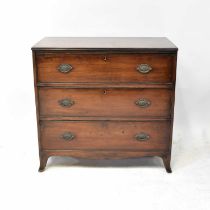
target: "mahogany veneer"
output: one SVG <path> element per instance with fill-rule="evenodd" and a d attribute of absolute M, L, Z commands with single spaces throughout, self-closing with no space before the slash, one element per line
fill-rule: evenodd
<path fill-rule="evenodd" d="M 162 158 L 167 172 L 171 172 L 170 166 L 173 124 L 176 71 L 177 47 L 166 38 L 91 38 L 49 37 L 42 40 L 32 47 L 33 54 L 34 78 L 36 102 L 40 163 L 39 171 L 44 171 L 49 156 L 68 156 L 84 158 L 110 159 L 121 158 L 133 158 L 145 156 L 158 156 Z"/>

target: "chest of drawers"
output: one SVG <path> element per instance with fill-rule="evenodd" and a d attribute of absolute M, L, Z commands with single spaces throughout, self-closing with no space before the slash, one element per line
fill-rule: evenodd
<path fill-rule="evenodd" d="M 43 39 L 32 47 L 37 117 L 40 164 L 39 171 L 44 171 L 49 156 L 68 156 L 82 158 L 110 159 L 121 158 L 134 158 L 146 156 L 158 156 L 162 158 L 167 172 L 172 172 L 170 167 L 175 90 L 177 47 L 166 38 L 62 38 L 51 37 Z"/>

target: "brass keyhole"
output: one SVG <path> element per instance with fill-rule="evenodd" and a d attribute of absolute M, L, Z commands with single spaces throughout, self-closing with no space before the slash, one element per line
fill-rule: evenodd
<path fill-rule="evenodd" d="M 106 57 L 105 55 L 103 60 L 106 61 L 107 61 L 107 55 Z"/>
<path fill-rule="evenodd" d="M 107 90 L 103 90 L 103 93 L 106 94 L 107 94 Z"/>

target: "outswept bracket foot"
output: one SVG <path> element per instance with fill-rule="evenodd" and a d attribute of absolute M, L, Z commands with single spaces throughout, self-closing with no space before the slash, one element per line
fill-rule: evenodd
<path fill-rule="evenodd" d="M 41 172 L 43 172 L 45 169 L 49 156 L 47 156 L 47 155 L 42 153 L 41 155 L 40 153 L 40 166 L 38 171 Z"/>
<path fill-rule="evenodd" d="M 171 166 L 170 167 L 171 155 L 169 154 L 162 156 L 163 161 L 164 165 L 165 168 L 167 173 L 172 173 Z"/>

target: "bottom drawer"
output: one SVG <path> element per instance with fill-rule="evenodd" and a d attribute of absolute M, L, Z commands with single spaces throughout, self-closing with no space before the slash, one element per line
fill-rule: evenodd
<path fill-rule="evenodd" d="M 134 122 L 120 121 L 122 122 L 114 121 L 42 121 L 41 132 L 41 145 L 42 149 L 70 150 L 71 149 L 111 149 L 118 150 L 116 149 L 142 150 L 146 149 L 147 150 L 167 150 L 169 145 L 170 127 L 170 121 L 160 121 Z"/>

